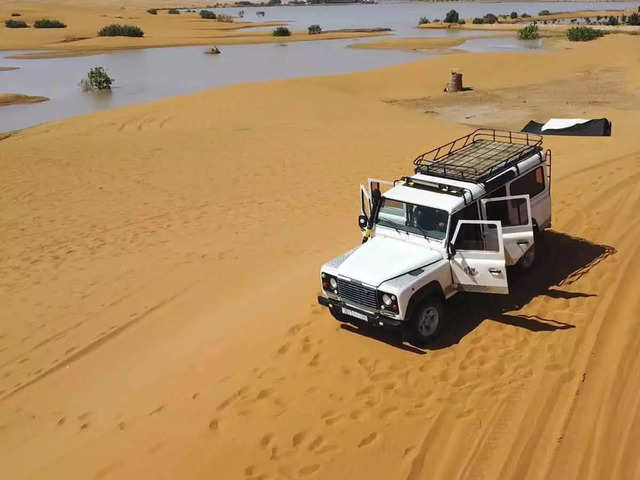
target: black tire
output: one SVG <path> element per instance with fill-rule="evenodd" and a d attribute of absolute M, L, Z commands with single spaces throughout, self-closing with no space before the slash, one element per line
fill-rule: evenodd
<path fill-rule="evenodd" d="M 523 272 L 526 272 L 532 269 L 535 264 L 536 256 L 536 246 L 535 242 L 519 260 L 517 264 L 518 269 Z"/>
<path fill-rule="evenodd" d="M 337 320 L 342 323 L 349 323 L 350 321 L 348 316 L 342 313 L 340 308 L 336 307 L 330 307 L 329 310 L 332 316 Z"/>
<path fill-rule="evenodd" d="M 428 297 L 419 304 L 412 313 L 408 323 L 408 331 L 411 343 L 418 346 L 428 345 L 436 339 L 441 332 L 445 322 L 444 302 L 439 298 L 435 297 Z"/>

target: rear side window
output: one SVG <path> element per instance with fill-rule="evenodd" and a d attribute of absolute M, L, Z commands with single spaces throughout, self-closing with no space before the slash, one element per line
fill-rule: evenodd
<path fill-rule="evenodd" d="M 542 167 L 538 167 L 525 175 L 513 181 L 510 185 L 510 195 L 523 195 L 528 194 L 532 198 L 541 192 L 545 189 L 544 173 Z"/>

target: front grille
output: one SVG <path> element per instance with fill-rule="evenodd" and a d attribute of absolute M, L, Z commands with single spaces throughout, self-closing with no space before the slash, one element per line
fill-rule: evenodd
<path fill-rule="evenodd" d="M 344 300 L 373 309 L 377 309 L 377 295 L 375 289 L 364 286 L 362 284 L 352 281 L 348 281 L 340 278 L 337 280 L 338 284 L 338 295 Z"/>

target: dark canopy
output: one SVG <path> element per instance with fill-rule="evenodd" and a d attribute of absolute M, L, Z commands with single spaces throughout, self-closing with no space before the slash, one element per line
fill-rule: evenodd
<path fill-rule="evenodd" d="M 533 121 L 530 121 L 522 130 L 522 132 L 532 133 L 546 135 L 586 136 L 611 136 L 611 122 L 605 118 L 600 119 L 594 119 L 587 122 L 562 129 L 547 129 L 543 131 L 541 130 L 544 124 Z"/>

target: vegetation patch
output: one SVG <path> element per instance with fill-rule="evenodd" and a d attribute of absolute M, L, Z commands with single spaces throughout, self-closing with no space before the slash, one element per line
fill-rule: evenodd
<path fill-rule="evenodd" d="M 291 34 L 290 30 L 286 27 L 284 27 L 280 26 L 282 27 L 277 27 L 277 28 L 273 30 L 273 36 L 290 36 Z"/>
<path fill-rule="evenodd" d="M 180 11 L 179 10 L 175 8 L 172 8 L 168 10 L 168 14 L 180 14 Z"/>
<path fill-rule="evenodd" d="M 605 34 L 600 30 L 589 27 L 581 26 L 579 27 L 574 27 L 570 28 L 567 32 L 567 36 L 568 40 L 573 41 L 590 41 L 603 36 Z"/>
<path fill-rule="evenodd" d="M 200 10 L 199 14 L 201 18 L 206 19 L 216 19 L 216 17 L 217 17 L 215 13 L 209 10 Z"/>
<path fill-rule="evenodd" d="M 144 37 L 144 32 L 140 28 L 136 26 L 115 24 L 111 24 L 103 28 L 98 32 L 98 36 L 117 36 L 140 37 Z"/>
<path fill-rule="evenodd" d="M 232 16 L 228 15 L 221 14 L 217 14 L 217 21 L 227 23 L 233 23 L 234 21 Z"/>
<path fill-rule="evenodd" d="M 10 19 L 5 21 L 5 24 L 6 28 L 28 28 L 28 26 L 26 22 L 19 20 Z"/>
<path fill-rule="evenodd" d="M 322 31 L 322 27 L 321 29 L 320 25 L 315 24 L 308 27 L 308 32 L 310 35 L 313 34 L 320 34 Z"/>
<path fill-rule="evenodd" d="M 514 11 L 512 13 L 511 11 L 510 18 L 513 19 L 517 19 L 518 17 L 518 13 Z"/>
<path fill-rule="evenodd" d="M 627 19 L 627 24 L 630 25 L 636 26 L 640 25 L 640 15 L 637 13 L 632 13 Z"/>
<path fill-rule="evenodd" d="M 425 24 L 429 24 L 430 22 L 430 20 L 426 17 L 421 17 L 419 20 L 418 24 L 420 25 Z"/>
<path fill-rule="evenodd" d="M 80 84 L 82 88 L 86 91 L 93 90 L 110 90 L 111 86 L 114 82 L 114 79 L 110 77 L 103 67 L 94 67 L 89 71 L 86 79 L 81 80 Z"/>
<path fill-rule="evenodd" d="M 37 20 L 33 23 L 34 28 L 65 28 L 68 26 L 62 22 L 59 21 L 54 19 L 48 19 L 44 18 L 46 19 L 41 19 Z"/>
<path fill-rule="evenodd" d="M 539 38 L 539 33 L 538 26 L 534 24 L 531 24 L 524 27 L 518 31 L 518 37 L 523 40 L 534 40 Z"/>
<path fill-rule="evenodd" d="M 545 9 L 546 10 L 542 10 L 539 12 L 539 16 L 546 16 L 551 15 L 551 13 L 550 11 Z"/>
<path fill-rule="evenodd" d="M 148 13 L 153 15 L 157 15 L 157 9 L 153 8 L 152 9 L 148 9 L 147 12 Z"/>
<path fill-rule="evenodd" d="M 446 15 L 444 21 L 446 23 L 458 23 L 459 19 L 459 15 L 457 11 L 452 9 Z"/>

